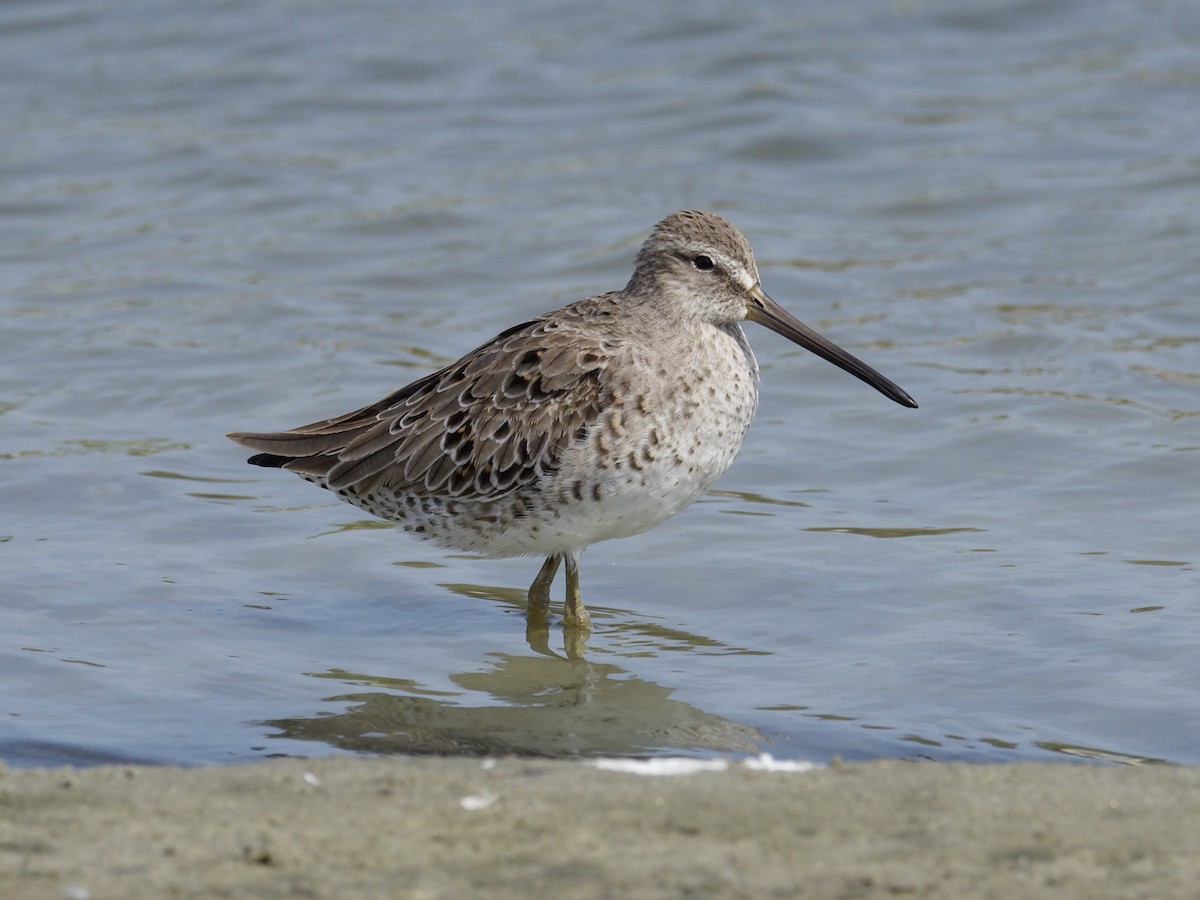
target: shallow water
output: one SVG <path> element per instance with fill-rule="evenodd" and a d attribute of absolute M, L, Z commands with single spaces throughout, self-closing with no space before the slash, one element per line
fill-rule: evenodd
<path fill-rule="evenodd" d="M 5 623 L 0 640 L 0 758 L 18 766 L 129 760 L 205 763 L 340 751 L 556 754 L 757 753 L 786 757 L 1200 761 L 1200 675 L 1196 508 L 1200 505 L 1200 9 L 1191 3 L 912 3 L 844 8 L 810 2 L 646 8 L 621 2 L 518 12 L 476 2 L 419 14 L 385 3 L 161 6 L 62 0 L 0 7 L 0 373 L 0 551 Z M 662 214 L 692 206 L 726 213 L 754 242 L 766 289 L 785 306 L 910 390 L 922 408 L 908 411 L 761 328 L 747 327 L 763 368 L 763 404 L 739 461 L 706 499 L 648 535 L 593 547 L 582 560 L 583 592 L 598 626 L 586 646 L 565 643 L 561 628 L 527 640 L 521 606 L 536 560 L 483 561 L 416 542 L 282 473 L 249 468 L 223 431 L 292 426 L 370 402 L 518 321 L 578 297 L 623 286 L 637 245 Z"/>

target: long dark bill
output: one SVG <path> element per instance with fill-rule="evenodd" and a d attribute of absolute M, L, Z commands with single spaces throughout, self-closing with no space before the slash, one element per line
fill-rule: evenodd
<path fill-rule="evenodd" d="M 762 325 L 812 352 L 848 372 L 876 389 L 897 403 L 910 408 L 917 408 L 917 404 L 909 394 L 881 374 L 794 317 L 756 286 L 750 293 L 748 306 L 747 319 Z"/>

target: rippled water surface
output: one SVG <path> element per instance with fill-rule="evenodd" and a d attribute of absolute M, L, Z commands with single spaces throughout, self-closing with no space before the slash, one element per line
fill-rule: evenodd
<path fill-rule="evenodd" d="M 575 754 L 760 753 L 786 757 L 1200 761 L 1200 525 L 1200 7 L 1191 2 L 1020 2 L 565 4 L 519 12 L 476 1 L 410 11 L 395 3 L 138 4 L 48 0 L 0 6 L 0 584 L 0 758 L 19 765 L 135 760 L 202 763 L 341 751 Z M 250 468 L 224 431 L 289 427 L 366 404 L 517 322 L 567 301 L 624 285 L 637 245 L 661 215 L 693 206 L 727 214 L 754 242 L 766 289 L 793 312 L 892 377 L 922 403 L 911 412 L 761 328 L 747 326 L 763 368 L 763 405 L 738 462 L 707 498 L 652 533 L 591 548 L 581 570 L 597 630 L 583 647 L 556 629 L 527 639 L 522 602 L 537 560 L 481 560 L 416 542 L 284 473 Z"/>

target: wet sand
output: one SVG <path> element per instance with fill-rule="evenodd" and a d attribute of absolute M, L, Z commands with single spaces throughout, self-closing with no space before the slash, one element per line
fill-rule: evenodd
<path fill-rule="evenodd" d="M 195 769 L 144 767 L 0 771 L 0 898 L 19 898 L 372 897 L 784 897 L 1197 897 L 1200 886 L 1200 769 L 1183 767 L 1104 767 L 1077 765 L 971 765 L 880 762 L 801 772 L 756 771 L 734 764 L 725 771 L 655 777 L 606 771 L 578 761 L 336 758 Z"/>

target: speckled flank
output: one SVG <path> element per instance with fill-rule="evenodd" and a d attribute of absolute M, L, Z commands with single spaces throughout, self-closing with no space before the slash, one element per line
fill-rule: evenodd
<path fill-rule="evenodd" d="M 762 294 L 751 247 L 739 231 L 721 217 L 701 212 L 679 212 L 661 221 L 638 253 L 634 274 L 625 289 L 585 299 L 509 329 L 452 364 L 360 410 L 281 433 L 231 433 L 232 440 L 261 452 L 249 462 L 291 470 L 361 508 L 438 544 L 498 556 L 538 555 L 567 561 L 569 623 L 586 626 L 587 614 L 578 598 L 576 563 L 589 544 L 646 531 L 693 503 L 726 471 L 739 450 L 757 406 L 758 368 L 739 322 L 751 317 L 802 343 L 777 317 L 787 315 Z M 553 575 L 553 568 L 533 584 L 539 595 Z"/>

